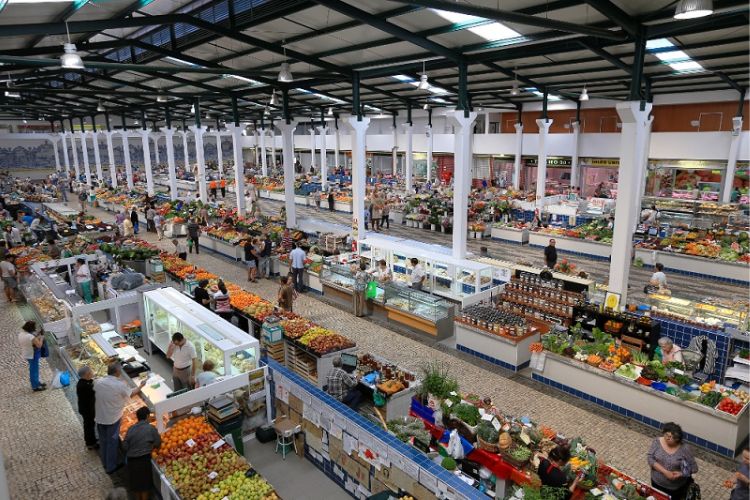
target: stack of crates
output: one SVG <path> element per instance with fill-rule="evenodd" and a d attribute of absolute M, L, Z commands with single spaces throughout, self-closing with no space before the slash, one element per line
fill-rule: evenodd
<path fill-rule="evenodd" d="M 261 347 L 267 357 L 272 359 L 281 364 L 285 364 L 285 353 L 283 335 L 283 328 L 280 324 L 280 319 L 273 315 L 266 318 L 262 325 L 261 332 Z"/>

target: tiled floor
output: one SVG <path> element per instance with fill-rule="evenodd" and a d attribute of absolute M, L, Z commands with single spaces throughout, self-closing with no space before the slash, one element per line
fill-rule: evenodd
<path fill-rule="evenodd" d="M 302 294 L 295 304 L 295 311 L 326 327 L 339 331 L 357 342 L 359 348 L 381 355 L 409 369 L 418 370 L 425 361 L 434 360 L 445 364 L 459 380 L 461 388 L 492 397 L 493 401 L 508 414 L 527 415 L 570 436 L 580 435 L 612 465 L 645 480 L 649 479 L 649 469 L 646 460 L 646 453 L 656 431 L 625 419 L 613 413 L 552 390 L 521 375 L 512 373 L 462 354 L 447 346 L 409 335 L 399 334 L 367 319 L 360 319 L 312 294 Z M 721 483 L 732 475 L 733 462 L 696 449 L 700 471 L 696 477 L 703 490 L 704 498 L 718 499 L 728 497 L 728 491 L 722 488 Z M 265 279 L 254 285 L 244 282 L 240 265 L 205 251 L 199 255 L 189 255 L 188 260 L 241 284 L 251 291 L 274 301 L 279 284 Z M 141 233 L 141 237 L 153 242 L 153 235 Z M 103 218 L 111 220 L 113 215 L 101 212 Z M 269 211 L 270 203 L 264 203 L 264 211 Z M 166 240 L 160 244 L 168 249 Z M 679 422 L 679 414 L 674 419 Z"/>
<path fill-rule="evenodd" d="M 101 467 L 97 453 L 85 449 L 81 425 L 62 389 L 50 389 L 38 393 L 32 392 L 28 380 L 28 365 L 21 355 L 18 347 L 17 336 L 23 321 L 20 308 L 10 305 L 3 300 L 0 304 L 0 341 L 4 347 L 0 351 L 0 445 L 0 451 L 4 455 L 11 498 L 15 500 L 57 499 L 62 500 L 102 499 L 112 487 L 112 482 Z M 42 362 L 41 378 L 49 384 L 53 375 L 47 363 Z"/>

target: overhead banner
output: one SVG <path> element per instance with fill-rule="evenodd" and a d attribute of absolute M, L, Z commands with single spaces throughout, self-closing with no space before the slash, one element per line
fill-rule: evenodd
<path fill-rule="evenodd" d="M 547 159 L 547 168 L 562 168 L 571 167 L 571 158 L 549 157 Z M 538 166 L 538 157 L 529 157 L 524 159 L 526 166 Z"/>
<path fill-rule="evenodd" d="M 657 160 L 651 159 L 649 162 L 649 166 L 653 168 L 691 170 L 703 170 L 708 169 L 715 170 L 720 169 L 722 170 L 726 168 L 726 160 Z"/>
<path fill-rule="evenodd" d="M 615 158 L 581 158 L 580 161 L 581 165 L 597 167 L 610 168 L 619 168 L 619 159 Z"/>

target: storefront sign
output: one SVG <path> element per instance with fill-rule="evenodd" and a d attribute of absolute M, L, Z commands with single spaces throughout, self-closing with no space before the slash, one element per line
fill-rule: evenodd
<path fill-rule="evenodd" d="M 547 168 L 553 167 L 571 167 L 571 158 L 565 158 L 547 157 Z M 536 166 L 538 163 L 538 157 L 530 157 L 524 159 L 526 166 Z"/>
<path fill-rule="evenodd" d="M 681 169 L 685 170 L 692 169 L 719 169 L 724 170 L 726 167 L 726 162 L 719 160 L 649 160 L 649 167 L 653 168 L 670 169 Z"/>
<path fill-rule="evenodd" d="M 614 168 L 619 168 L 619 159 L 615 158 L 582 158 L 580 161 L 581 164 L 587 166 L 599 167 Z"/>

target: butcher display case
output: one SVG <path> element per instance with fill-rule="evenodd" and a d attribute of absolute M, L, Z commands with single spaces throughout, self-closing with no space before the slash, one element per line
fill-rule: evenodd
<path fill-rule="evenodd" d="M 749 306 L 746 300 L 729 301 L 716 299 L 707 299 L 703 301 L 696 301 L 659 294 L 651 294 L 648 300 L 652 308 L 652 315 L 660 316 L 719 329 L 729 326 L 741 331 L 748 331 L 748 312 Z"/>
<path fill-rule="evenodd" d="M 208 309 L 198 304 L 186 295 L 172 288 L 163 288 L 143 293 L 143 303 L 146 332 L 144 345 L 149 353 L 153 353 L 154 348 L 166 353 L 173 333 L 180 332 L 195 346 L 200 364 L 209 359 L 214 362 L 218 374 L 225 375 L 232 375 L 252 370 L 258 367 L 259 351 L 259 341 L 218 316 Z"/>

